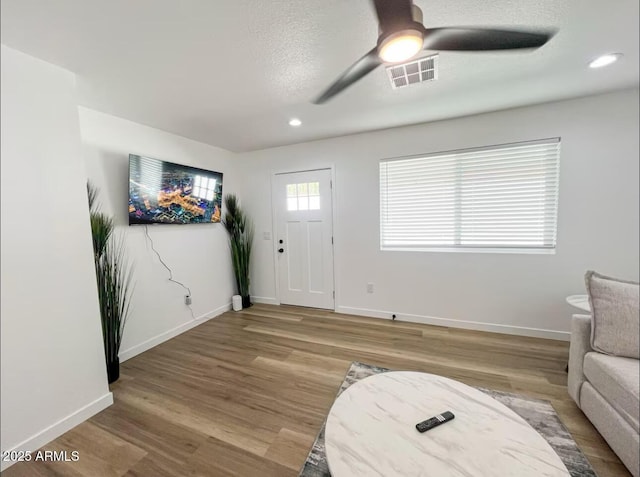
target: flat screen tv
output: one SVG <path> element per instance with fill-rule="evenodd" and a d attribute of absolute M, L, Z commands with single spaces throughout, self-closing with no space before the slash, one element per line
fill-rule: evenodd
<path fill-rule="evenodd" d="M 173 224 L 212 223 L 220 222 L 223 173 L 186 166 L 137 155 L 129 154 L 129 224 L 150 224 L 154 223 Z"/>

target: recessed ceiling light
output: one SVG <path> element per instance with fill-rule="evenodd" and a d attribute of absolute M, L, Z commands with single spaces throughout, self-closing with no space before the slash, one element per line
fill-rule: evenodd
<path fill-rule="evenodd" d="M 297 127 L 301 125 L 302 123 L 300 119 L 296 118 L 292 118 L 289 122 L 289 125 L 295 127 Z"/>
<path fill-rule="evenodd" d="M 619 53 L 614 53 L 612 54 L 606 54 L 599 57 L 589 63 L 589 68 L 598 68 L 606 66 L 613 63 L 619 59 L 623 55 Z"/>

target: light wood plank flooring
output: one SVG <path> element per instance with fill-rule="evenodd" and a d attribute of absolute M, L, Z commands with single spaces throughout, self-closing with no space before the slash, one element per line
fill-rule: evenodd
<path fill-rule="evenodd" d="M 565 369 L 569 343 L 349 316 L 305 308 L 256 305 L 239 313 L 229 312 L 123 363 L 120 380 L 112 386 L 115 404 L 46 446 L 45 450 L 79 450 L 80 460 L 74 463 L 18 463 L 2 474 L 8 477 L 21 476 L 151 476 L 202 476 L 279 477 L 296 476 L 332 403 L 351 361 L 358 361 L 399 370 L 413 370 L 439 374 L 473 385 L 549 399 L 600 477 L 629 476 L 626 470 L 567 394 Z"/>

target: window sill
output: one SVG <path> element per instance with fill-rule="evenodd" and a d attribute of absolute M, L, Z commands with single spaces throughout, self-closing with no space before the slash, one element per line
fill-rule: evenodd
<path fill-rule="evenodd" d="M 437 247 L 433 248 L 403 247 L 380 247 L 380 251 L 388 251 L 393 252 L 397 251 L 404 252 L 433 252 L 437 253 L 444 252 L 471 253 L 513 254 L 532 254 L 553 255 L 557 252 L 555 248 L 492 248 L 488 247 L 484 248 L 481 247 L 475 248 Z"/>

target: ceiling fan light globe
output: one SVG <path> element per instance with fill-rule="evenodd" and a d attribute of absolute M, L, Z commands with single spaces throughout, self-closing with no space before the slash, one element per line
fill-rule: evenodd
<path fill-rule="evenodd" d="M 422 32 L 417 30 L 402 30 L 386 37 L 380 43 L 378 49 L 378 54 L 381 60 L 386 63 L 398 63 L 406 61 L 417 55 L 423 48 L 424 40 Z"/>

